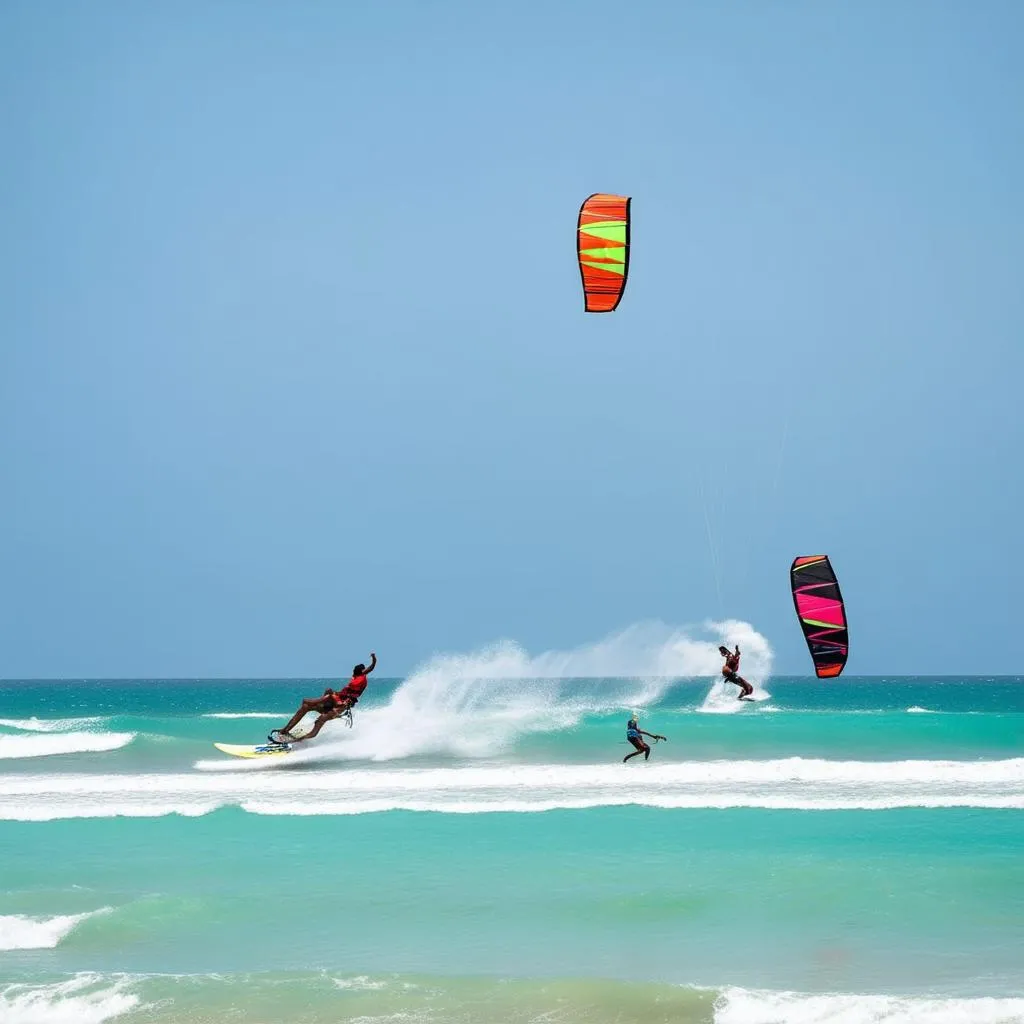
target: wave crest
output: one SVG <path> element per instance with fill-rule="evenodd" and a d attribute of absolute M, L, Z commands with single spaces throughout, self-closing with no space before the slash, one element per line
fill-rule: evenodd
<path fill-rule="evenodd" d="M 25 735 L 0 735 L 0 759 L 33 758 L 66 754 L 111 751 L 125 746 L 134 740 L 136 733 L 114 733 L 67 732 Z"/>
<path fill-rule="evenodd" d="M 0 951 L 54 948 L 82 922 L 91 917 L 108 913 L 113 909 L 108 907 L 94 911 L 73 915 L 61 915 L 50 917 L 33 917 L 25 915 L 0 915 Z"/>

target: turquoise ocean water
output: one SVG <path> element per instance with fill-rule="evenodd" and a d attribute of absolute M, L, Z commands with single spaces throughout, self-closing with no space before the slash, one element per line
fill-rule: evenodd
<path fill-rule="evenodd" d="M 350 730 L 335 722 L 309 748 L 275 761 L 245 762 L 219 754 L 212 742 L 257 743 L 324 680 L 0 682 L 0 1019 L 4 1024 L 194 1022 L 696 1022 L 726 1023 L 1024 1022 L 1024 679 L 955 678 L 769 679 L 765 701 L 742 707 L 710 679 L 477 678 L 441 665 L 399 682 L 374 678 Z M 623 763 L 625 719 L 634 708 L 647 730 L 666 734 L 647 761 Z"/>

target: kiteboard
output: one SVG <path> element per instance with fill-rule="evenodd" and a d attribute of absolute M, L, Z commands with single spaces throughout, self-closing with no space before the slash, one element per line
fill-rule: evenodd
<path fill-rule="evenodd" d="M 275 741 L 275 734 L 282 735 L 279 730 L 272 730 L 266 742 L 255 745 L 241 745 L 218 743 L 213 743 L 216 748 L 229 755 L 244 758 L 257 758 L 271 756 L 279 756 L 292 752 L 297 742 L 306 738 L 310 734 L 306 732 L 295 734 L 284 734 L 292 737 L 295 742 Z M 352 711 L 349 707 L 337 717 L 351 729 L 353 722 Z"/>
<path fill-rule="evenodd" d="M 274 735 L 279 730 L 272 730 L 267 740 L 263 743 L 255 745 L 241 745 L 218 743 L 213 743 L 216 748 L 230 755 L 245 758 L 256 758 L 270 756 L 278 756 L 292 752 L 297 742 L 304 739 L 309 733 L 290 734 L 295 742 L 288 742 L 275 740 Z"/>
<path fill-rule="evenodd" d="M 290 753 L 294 745 L 288 744 L 265 743 L 257 745 L 240 745 L 220 743 L 213 743 L 218 750 L 230 755 L 243 758 L 258 758 L 268 756 L 276 756 Z"/>

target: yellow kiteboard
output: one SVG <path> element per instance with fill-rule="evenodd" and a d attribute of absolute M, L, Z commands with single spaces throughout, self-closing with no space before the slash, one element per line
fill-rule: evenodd
<path fill-rule="evenodd" d="M 273 729 L 266 742 L 255 745 L 240 745 L 220 743 L 214 743 L 215 747 L 221 751 L 232 756 L 247 758 L 255 758 L 284 755 L 293 751 L 297 742 L 302 740 L 307 736 L 308 732 L 289 734 L 294 742 L 276 742 L 271 737 L 280 731 Z M 351 711 L 340 717 L 347 717 L 347 724 L 351 725 Z"/>
<path fill-rule="evenodd" d="M 238 745 L 219 743 L 214 743 L 215 747 L 225 753 L 233 756 L 245 758 L 255 758 L 284 755 L 292 751 L 294 745 L 286 744 L 275 744 L 267 743 L 256 745 Z"/>

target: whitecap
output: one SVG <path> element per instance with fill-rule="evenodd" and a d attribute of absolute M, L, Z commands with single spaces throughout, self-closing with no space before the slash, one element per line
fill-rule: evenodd
<path fill-rule="evenodd" d="M 103 1024 L 138 1007 L 141 999 L 129 990 L 131 982 L 127 979 L 119 978 L 112 981 L 97 975 L 84 974 L 56 984 L 9 984 L 0 989 L 0 1019 L 6 1024 Z"/>
<path fill-rule="evenodd" d="M 915 997 L 837 993 L 815 994 L 728 988 L 721 993 L 715 1003 L 715 1024 L 1022 1024 L 1024 1020 L 1024 998 L 967 998 Z"/>
<path fill-rule="evenodd" d="M 25 915 L 0 915 L 0 952 L 23 949 L 53 949 L 82 922 L 93 916 L 109 913 L 112 908 L 107 907 L 94 911 L 72 915 L 62 915 L 47 917 L 36 917 Z"/>
<path fill-rule="evenodd" d="M 126 746 L 135 738 L 136 733 L 69 732 L 25 735 L 0 735 L 0 759 L 32 758 L 67 754 L 111 751 Z"/>

